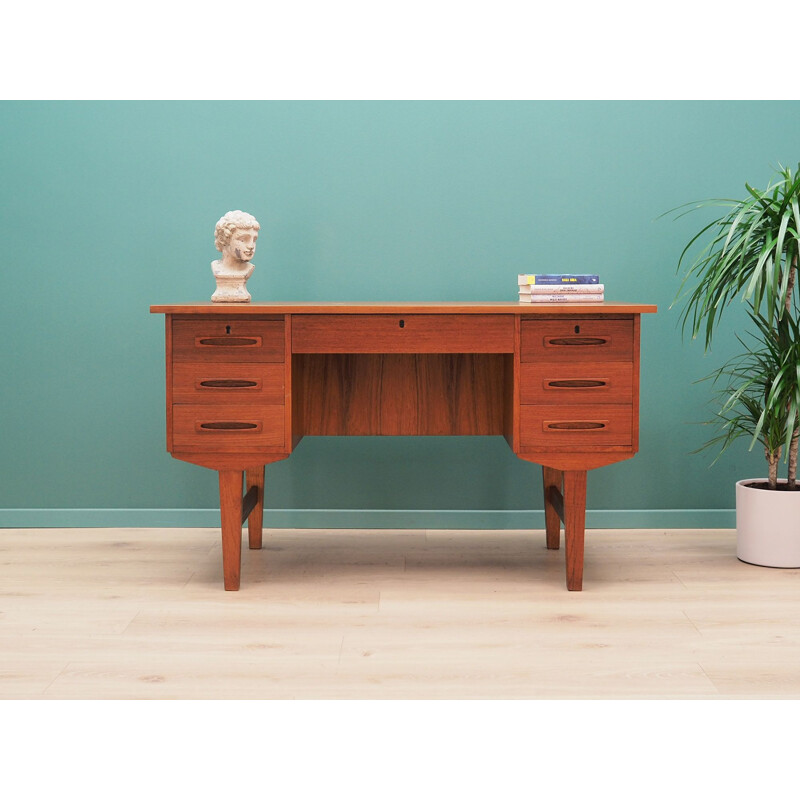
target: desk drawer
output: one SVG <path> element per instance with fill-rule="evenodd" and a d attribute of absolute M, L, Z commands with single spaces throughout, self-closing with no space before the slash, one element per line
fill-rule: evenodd
<path fill-rule="evenodd" d="M 569 319 L 521 320 L 521 361 L 556 361 L 563 362 L 586 361 L 631 361 L 633 356 L 633 321 L 628 319 Z"/>
<path fill-rule="evenodd" d="M 251 320 L 232 318 L 214 319 L 174 319 L 172 331 L 173 361 L 215 362 L 219 361 L 234 362 L 283 362 L 285 349 L 284 318 L 280 317 Z"/>
<path fill-rule="evenodd" d="M 279 448 L 284 445 L 284 405 L 235 405 L 225 406 L 205 404 L 175 404 L 173 408 L 173 445 L 177 450 L 183 446 L 200 447 L 212 452 L 246 450 L 254 450 L 262 447 Z"/>
<path fill-rule="evenodd" d="M 576 364 L 566 364 L 546 361 L 522 363 L 520 371 L 520 402 L 524 404 L 552 404 L 559 403 L 582 404 L 630 404 L 633 400 L 633 364 L 624 362 L 584 362 Z"/>
<path fill-rule="evenodd" d="M 455 314 L 416 314 L 354 315 L 350 314 L 294 315 L 292 319 L 292 351 L 296 353 L 491 353 L 514 352 L 514 319 L 512 315 L 492 314 Z"/>
<path fill-rule="evenodd" d="M 520 443 L 523 448 L 540 447 L 572 447 L 579 449 L 584 446 L 605 445 L 632 446 L 632 423 L 633 411 L 631 405 L 594 405 L 526 405 L 520 407 Z"/>
<path fill-rule="evenodd" d="M 178 362 L 173 365 L 173 384 L 172 399 L 174 403 L 235 404 L 249 403 L 284 404 L 284 363 L 206 362 Z"/>

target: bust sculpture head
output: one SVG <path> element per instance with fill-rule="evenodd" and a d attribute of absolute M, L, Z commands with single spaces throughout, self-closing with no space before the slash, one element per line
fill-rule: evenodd
<path fill-rule="evenodd" d="M 249 260 L 254 256 L 260 225 L 253 215 L 240 210 L 230 211 L 220 218 L 215 227 L 215 246 L 222 254 L 222 258 L 212 262 L 212 271 L 216 280 L 217 288 L 211 298 L 212 302 L 249 302 L 251 298 L 244 285 L 254 270 L 254 265 Z"/>

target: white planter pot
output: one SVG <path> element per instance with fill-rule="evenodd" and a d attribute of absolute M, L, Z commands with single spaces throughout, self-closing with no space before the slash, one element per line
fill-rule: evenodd
<path fill-rule="evenodd" d="M 746 484 L 762 481 L 751 479 L 736 482 L 737 558 L 747 563 L 764 566 L 787 568 L 800 568 L 800 491 L 773 491 L 751 487 Z"/>

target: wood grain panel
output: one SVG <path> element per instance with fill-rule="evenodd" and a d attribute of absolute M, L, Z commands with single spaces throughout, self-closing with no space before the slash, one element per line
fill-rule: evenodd
<path fill-rule="evenodd" d="M 566 319 L 533 320 L 525 319 L 521 321 L 521 361 L 556 361 L 568 363 L 576 361 L 631 361 L 633 356 L 633 319 Z"/>
<path fill-rule="evenodd" d="M 291 340 L 292 324 L 292 317 L 288 314 L 285 318 L 284 341 L 284 394 L 285 414 L 284 421 L 285 451 L 291 452 L 296 444 L 294 433 L 294 425 L 293 416 L 295 412 L 296 404 L 293 392 L 294 388 L 294 380 L 292 374 Z"/>
<path fill-rule="evenodd" d="M 291 416 L 291 426 L 290 431 L 292 449 L 297 447 L 303 437 L 305 428 L 304 419 L 304 405 L 305 359 L 287 353 L 288 365 L 290 374 L 291 404 L 289 411 Z M 290 341 L 286 350 L 290 350 Z"/>
<path fill-rule="evenodd" d="M 609 362 L 605 363 L 583 362 L 576 364 L 564 364 L 549 362 L 527 362 L 521 364 L 520 387 L 520 402 L 524 404 L 552 404 L 563 402 L 575 404 L 596 403 L 631 403 L 633 398 L 633 364 L 624 362 Z"/>
<path fill-rule="evenodd" d="M 174 318 L 173 323 L 173 356 L 175 361 L 232 362 L 284 362 L 284 321 L 282 317 L 269 319 L 237 318 L 231 315 L 220 319 L 194 319 Z"/>
<path fill-rule="evenodd" d="M 295 376 L 301 376 L 303 435 L 502 435 L 505 358 L 501 355 L 461 354 L 299 354 L 292 357 Z"/>
<path fill-rule="evenodd" d="M 656 313 L 657 306 L 650 304 L 617 303 L 608 301 L 591 305 L 591 312 L 587 312 L 587 305 L 578 303 L 538 304 L 524 304 L 517 301 L 427 302 L 297 302 L 229 304 L 221 304 L 208 302 L 198 303 L 150 305 L 150 313 L 156 313 L 222 317 L 232 315 L 240 317 L 274 314 L 437 314 L 505 314 L 518 317 L 528 317 L 591 316 L 619 314 L 629 315 L 633 314 Z"/>
<path fill-rule="evenodd" d="M 299 376 L 302 382 L 299 394 L 301 405 L 302 435 L 376 435 L 380 433 L 380 408 L 381 356 L 339 354 L 335 356 L 293 356 L 293 372 Z"/>
<path fill-rule="evenodd" d="M 633 396 L 632 449 L 634 453 L 638 452 L 639 444 L 639 406 L 640 364 L 640 318 L 637 314 L 633 319 L 633 353 L 632 357 L 633 365 L 633 374 L 632 378 Z"/>
<path fill-rule="evenodd" d="M 510 315 L 407 314 L 361 314 L 357 315 L 332 314 L 328 315 L 293 315 L 292 351 L 296 353 L 491 353 L 514 352 L 514 320 Z"/>
<path fill-rule="evenodd" d="M 514 333 L 515 341 L 514 352 L 505 356 L 504 395 L 504 436 L 509 446 L 515 454 L 519 451 L 520 364 L 520 339 L 521 321 L 519 317 L 515 317 L 515 329 Z"/>
<path fill-rule="evenodd" d="M 177 403 L 240 403 L 284 404 L 284 365 L 279 363 L 211 362 L 177 362 L 173 369 L 173 401 Z"/>
<path fill-rule="evenodd" d="M 424 370 L 425 374 L 417 373 L 418 360 L 414 355 L 400 354 L 385 354 L 380 357 L 378 393 L 379 391 L 380 435 L 415 435 L 422 432 L 421 426 L 426 422 L 426 415 L 421 412 L 422 400 L 419 390 L 425 385 L 425 381 L 438 376 L 435 370 Z M 423 363 L 430 359 L 421 359 Z"/>
<path fill-rule="evenodd" d="M 166 422 L 166 436 L 167 450 L 171 451 L 173 447 L 172 424 L 172 389 L 173 383 L 172 379 L 173 371 L 172 340 L 172 316 L 168 314 L 165 317 L 165 360 L 166 388 L 165 392 L 166 398 L 165 410 Z"/>
<path fill-rule="evenodd" d="M 609 405 L 592 406 L 570 405 L 525 405 L 520 407 L 521 423 L 521 443 L 522 447 L 571 446 L 577 448 L 594 445 L 630 445 L 632 441 L 632 422 L 633 410 L 631 405 Z"/>
<path fill-rule="evenodd" d="M 456 434 L 501 435 L 503 431 L 506 356 L 460 356 L 416 357 L 415 364 L 417 375 L 417 394 L 419 413 L 419 430 L 422 435 L 449 435 Z"/>

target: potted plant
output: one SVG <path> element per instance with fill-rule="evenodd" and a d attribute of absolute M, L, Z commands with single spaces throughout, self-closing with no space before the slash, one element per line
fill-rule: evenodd
<path fill-rule="evenodd" d="M 711 200 L 679 206 L 680 216 L 711 206 L 725 209 L 723 215 L 706 224 L 687 244 L 678 261 L 679 272 L 697 244 L 705 243 L 686 270 L 677 301 L 684 303 L 681 318 L 684 332 L 703 337 L 707 351 L 726 307 L 737 297 L 746 304 L 753 328 L 747 339 L 737 335 L 743 351 L 711 374 L 720 405 L 712 421 L 721 431 L 705 445 L 721 444 L 720 456 L 737 438 L 748 437 L 751 450 L 758 441 L 763 445 L 768 466 L 768 478 L 741 480 L 736 484 L 737 554 L 742 561 L 766 566 L 800 567 L 800 491 L 797 484 L 798 439 L 800 435 L 800 349 L 798 259 L 800 248 L 800 165 L 795 173 L 783 166 L 764 191 L 745 184 L 748 195 L 744 200 Z M 778 479 L 778 466 L 781 460 L 788 466 L 786 479 Z"/>

